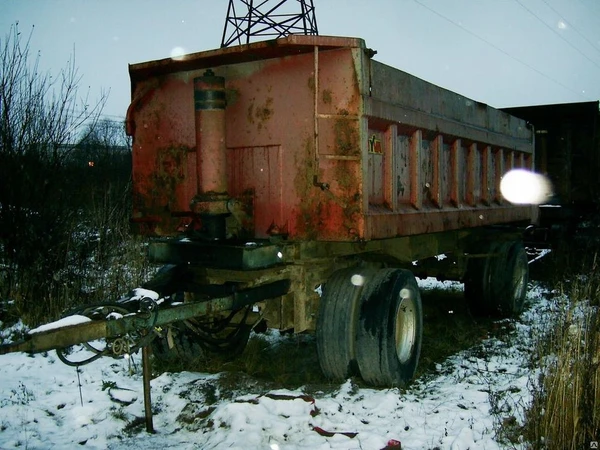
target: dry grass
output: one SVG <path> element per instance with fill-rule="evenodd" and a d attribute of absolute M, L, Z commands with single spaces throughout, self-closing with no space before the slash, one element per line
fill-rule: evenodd
<path fill-rule="evenodd" d="M 596 258 L 592 259 L 585 276 L 572 276 L 570 280 L 559 282 L 557 300 L 558 312 L 552 317 L 546 332 L 539 335 L 532 359 L 533 376 L 531 382 L 532 401 L 526 412 L 526 420 L 521 432 L 530 449 L 555 449 L 559 450 L 590 448 L 590 442 L 600 440 L 600 312 L 598 308 L 600 300 L 600 272 Z"/>
<path fill-rule="evenodd" d="M 2 291 L 5 310 L 0 318 L 7 325 L 19 319 L 32 327 L 58 319 L 68 310 L 78 306 L 116 300 L 145 281 L 154 268 L 149 265 L 146 254 L 146 241 L 141 237 L 130 235 L 128 217 L 125 213 L 129 208 L 127 201 L 109 206 L 121 210 L 122 214 L 104 223 L 97 222 L 97 217 L 82 215 L 81 220 L 76 222 L 71 226 L 67 241 L 62 247 L 61 262 L 60 267 L 51 274 L 37 269 L 37 265 L 43 266 L 46 255 L 40 252 L 36 266 L 6 268 L 6 272 L 14 275 L 18 282 L 10 282 L 0 276 L 0 287 Z"/>
<path fill-rule="evenodd" d="M 600 317 L 597 310 L 575 320 L 571 316 L 569 309 L 563 321 L 544 344 L 546 348 L 549 342 L 556 350 L 537 363 L 541 372 L 532 382 L 533 401 L 526 415 L 524 436 L 533 449 L 571 449 L 588 448 L 591 441 L 597 441 L 600 434 L 600 343 L 599 339 Z"/>

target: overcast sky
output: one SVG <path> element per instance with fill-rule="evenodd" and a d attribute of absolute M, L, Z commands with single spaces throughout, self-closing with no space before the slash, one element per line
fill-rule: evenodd
<path fill-rule="evenodd" d="M 600 0 L 314 0 L 320 34 L 359 37 L 365 39 L 367 46 L 379 51 L 375 59 L 476 100 L 498 107 L 600 100 Z M 131 96 L 127 64 L 168 57 L 176 46 L 192 52 L 219 48 L 229 0 L 0 0 L 0 39 L 4 42 L 12 24 L 18 21 L 20 31 L 26 36 L 35 24 L 31 44 L 32 51 L 40 51 L 42 67 L 56 73 L 63 68 L 74 50 L 77 67 L 83 76 L 82 87 L 89 86 L 92 99 L 98 97 L 102 89 L 111 91 L 103 113 L 114 119 L 124 117 Z"/>

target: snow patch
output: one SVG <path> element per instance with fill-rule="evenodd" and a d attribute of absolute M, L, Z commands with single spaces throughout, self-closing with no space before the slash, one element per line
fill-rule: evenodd
<path fill-rule="evenodd" d="M 543 326 L 540 320 L 558 309 L 557 301 L 542 287 L 533 285 L 528 295 L 529 309 L 518 321 L 510 323 L 514 330 L 508 340 L 488 339 L 475 348 L 460 352 L 437 364 L 437 372 L 417 379 L 408 390 L 361 388 L 351 379 L 345 381 L 332 393 L 298 390 L 276 389 L 265 392 L 221 395 L 218 382 L 220 375 L 188 372 L 162 374 L 151 381 L 156 434 L 147 434 L 141 425 L 131 428 L 144 414 L 142 379 L 138 355 L 133 355 L 129 361 L 104 358 L 78 369 L 63 365 L 51 353 L 32 356 L 14 353 L 2 356 L 0 367 L 0 448 L 33 448 L 154 449 L 204 448 L 317 449 L 382 449 L 392 442 L 400 442 L 404 450 L 429 448 L 452 449 L 482 448 L 496 450 L 504 447 L 496 441 L 497 417 L 492 412 L 493 408 L 504 408 L 508 405 L 527 405 L 531 400 L 527 385 L 532 375 L 526 361 L 533 337 Z M 427 279 L 418 281 L 422 288 L 459 289 L 458 284 Z M 257 336 L 276 345 L 288 336 L 275 330 Z M 511 412 L 519 423 L 523 421 L 522 415 L 516 408 Z M 207 401 L 206 390 L 215 393 L 211 401 Z M 139 369 L 130 373 L 132 367 Z"/>
<path fill-rule="evenodd" d="M 157 292 L 150 290 L 142 288 L 135 288 L 133 291 L 133 296 L 132 294 L 131 300 L 140 300 L 144 298 L 149 298 L 153 300 L 158 300 L 160 296 Z"/>
<path fill-rule="evenodd" d="M 29 331 L 29 335 L 33 334 L 51 330 L 80 324 L 84 323 L 91 322 L 91 319 L 85 316 L 81 315 L 71 315 L 53 322 L 46 324 L 40 326 L 36 328 Z"/>

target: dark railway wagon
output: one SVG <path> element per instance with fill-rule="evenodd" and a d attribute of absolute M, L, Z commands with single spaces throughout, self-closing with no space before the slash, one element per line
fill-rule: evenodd
<path fill-rule="evenodd" d="M 554 197 L 545 205 L 541 207 L 540 225 L 551 228 L 557 227 L 566 231 L 574 231 L 578 224 L 591 218 L 598 213 L 598 207 L 600 200 L 600 160 L 599 109 L 600 101 L 516 107 L 502 109 L 506 112 L 529 122 L 535 130 L 535 163 L 536 171 L 548 176 L 553 185 Z"/>

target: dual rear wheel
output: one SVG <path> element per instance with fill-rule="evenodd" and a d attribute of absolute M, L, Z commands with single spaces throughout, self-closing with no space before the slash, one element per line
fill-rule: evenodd
<path fill-rule="evenodd" d="M 490 243 L 484 257 L 471 259 L 468 265 L 465 280 L 465 297 L 472 313 L 477 316 L 490 316 L 500 318 L 512 317 L 522 312 L 524 307 L 529 277 L 528 257 L 522 241 L 500 241 Z"/>
<path fill-rule="evenodd" d="M 342 380 L 352 375 L 360 375 L 367 383 L 377 386 L 397 386 L 405 384 L 414 376 L 421 350 L 423 323 L 421 298 L 415 278 L 409 270 L 392 269 L 348 268 L 334 273 L 324 286 L 319 308 L 316 333 L 319 361 L 324 375 L 331 379 Z M 520 313 L 524 307 L 528 281 L 528 259 L 523 243 L 519 241 L 499 241 L 489 244 L 483 257 L 473 259 L 469 262 L 465 279 L 465 297 L 473 314 L 499 317 L 509 317 Z"/>
<path fill-rule="evenodd" d="M 414 376 L 420 353 L 422 337 L 422 304 L 416 280 L 410 271 L 399 269 L 353 269 L 336 271 L 323 288 L 317 325 L 317 349 L 322 370 L 329 379 L 343 379 L 354 374 L 360 375 L 367 383 L 377 386 L 401 386 Z"/>

